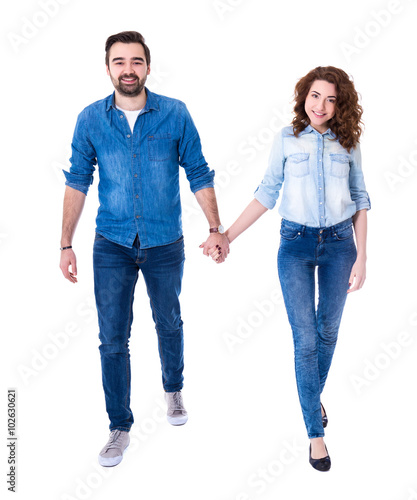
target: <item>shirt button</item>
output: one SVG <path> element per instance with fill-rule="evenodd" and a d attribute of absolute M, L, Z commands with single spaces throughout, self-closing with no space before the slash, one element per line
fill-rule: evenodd
<path fill-rule="evenodd" d="M 139 197 L 139 195 L 136 195 L 136 199 L 140 198 Z"/>
<path fill-rule="evenodd" d="M 322 190 L 321 186 L 319 189 L 320 190 Z"/>
<path fill-rule="evenodd" d="M 130 138 L 132 136 L 129 134 L 128 133 L 127 138 Z"/>
<path fill-rule="evenodd" d="M 120 118 L 123 119 L 125 117 L 122 115 L 120 115 Z"/>
<path fill-rule="evenodd" d="M 321 174 L 320 172 L 319 176 L 323 175 Z"/>
<path fill-rule="evenodd" d="M 137 155 L 135 154 L 133 156 L 135 159 Z"/>
<path fill-rule="evenodd" d="M 136 215 L 137 220 L 139 218 L 141 217 L 138 215 Z"/>
<path fill-rule="evenodd" d="M 322 205 L 322 202 L 320 202 L 320 205 Z"/>
<path fill-rule="evenodd" d="M 137 174 L 134 174 L 135 179 L 137 176 Z"/>

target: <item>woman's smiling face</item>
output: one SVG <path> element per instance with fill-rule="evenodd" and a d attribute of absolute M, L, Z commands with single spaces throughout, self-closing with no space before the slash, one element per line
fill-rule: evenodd
<path fill-rule="evenodd" d="M 336 104 L 336 89 L 335 85 L 323 80 L 317 80 L 312 84 L 305 101 L 305 110 L 310 122 L 311 126 L 320 133 L 324 133 L 329 127 L 328 123 L 335 114 Z"/>

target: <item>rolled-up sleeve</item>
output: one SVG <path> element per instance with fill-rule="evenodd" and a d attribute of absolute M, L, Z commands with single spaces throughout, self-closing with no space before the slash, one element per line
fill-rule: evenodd
<path fill-rule="evenodd" d="M 370 199 L 365 184 L 362 169 L 362 165 L 360 145 L 358 144 L 351 154 L 350 165 L 349 183 L 351 198 L 355 203 L 357 211 L 365 209 L 370 211 L 371 205 Z"/>
<path fill-rule="evenodd" d="M 193 193 L 205 188 L 215 187 L 213 181 L 215 173 L 214 170 L 210 170 L 202 152 L 201 141 L 197 130 L 189 112 L 184 103 L 179 102 L 179 114 L 178 114 L 180 134 L 180 138 L 178 146 L 179 160 L 180 164 L 184 169 L 188 180 L 190 184 L 190 188 Z"/>
<path fill-rule="evenodd" d="M 282 186 L 284 179 L 284 168 L 285 160 L 283 150 L 283 136 L 281 130 L 275 137 L 269 158 L 268 167 L 261 183 L 257 188 L 254 193 L 255 198 L 265 207 L 269 209 L 274 208 L 279 196 L 279 192 Z"/>
<path fill-rule="evenodd" d="M 93 182 L 93 175 L 97 161 L 95 150 L 88 137 L 87 123 L 88 119 L 85 109 L 78 117 L 73 137 L 72 146 L 72 155 L 70 159 L 71 166 L 69 172 L 63 170 L 66 180 L 66 185 L 87 194 L 89 187 Z"/>

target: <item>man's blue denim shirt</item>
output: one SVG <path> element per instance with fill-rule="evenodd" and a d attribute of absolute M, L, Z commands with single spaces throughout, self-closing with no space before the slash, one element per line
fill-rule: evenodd
<path fill-rule="evenodd" d="M 309 125 L 295 138 L 292 126 L 284 127 L 275 138 L 270 155 L 268 168 L 262 181 L 255 192 L 255 198 L 268 209 L 272 209 L 276 203 L 283 183 L 284 187 L 279 212 L 284 219 L 311 227 L 329 227 L 350 218 L 359 210 L 371 208 L 370 200 L 366 189 L 362 170 L 360 146 L 348 151 L 341 146 L 334 133 L 329 129 L 322 135 Z"/>
<path fill-rule="evenodd" d="M 156 94 L 146 89 L 147 97 L 146 104 L 137 119 L 132 133 L 124 113 L 115 107 L 114 94 L 87 107 L 79 114 L 72 142 L 71 172 L 64 171 L 67 185 L 86 194 L 93 181 L 94 166 L 98 164 L 99 180 L 98 192 L 100 204 L 96 221 L 96 231 L 107 239 L 127 247 L 132 247 L 135 238 L 138 233 L 141 249 L 169 244 L 179 239 L 182 234 L 181 209 L 179 181 L 179 166 L 183 167 L 193 193 L 204 188 L 213 187 L 214 171 L 210 170 L 202 153 L 199 135 L 185 104 L 181 101 Z"/>

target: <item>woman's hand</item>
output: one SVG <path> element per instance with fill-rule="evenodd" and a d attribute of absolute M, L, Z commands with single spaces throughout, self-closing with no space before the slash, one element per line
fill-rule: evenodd
<path fill-rule="evenodd" d="M 226 234 L 212 233 L 208 238 L 205 243 L 203 243 L 198 247 L 203 249 L 203 254 L 207 256 L 211 256 L 216 263 L 220 263 L 224 262 L 226 258 L 230 251 L 229 246 L 229 241 Z"/>
<path fill-rule="evenodd" d="M 218 245 L 214 246 L 216 247 L 211 247 L 208 251 L 208 253 L 216 263 L 219 263 L 224 262 L 224 261 L 226 257 L 222 251 L 221 247 Z"/>
<path fill-rule="evenodd" d="M 357 248 L 357 258 L 352 268 L 349 280 L 349 288 L 347 293 L 353 292 L 359 290 L 363 285 L 366 278 L 366 249 L 367 227 L 367 209 L 358 210 L 353 217 L 353 223 Z"/>
<path fill-rule="evenodd" d="M 366 257 L 358 257 L 353 265 L 349 280 L 349 288 L 347 293 L 350 293 L 359 290 L 363 285 L 365 281 L 366 277 Z"/>

